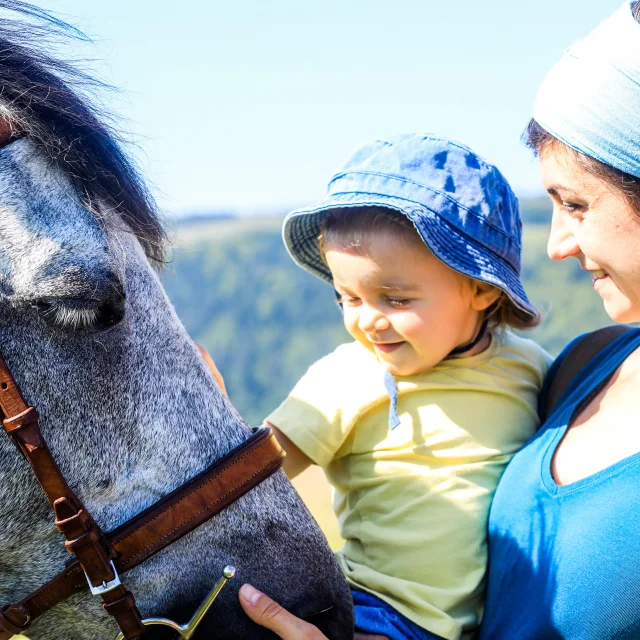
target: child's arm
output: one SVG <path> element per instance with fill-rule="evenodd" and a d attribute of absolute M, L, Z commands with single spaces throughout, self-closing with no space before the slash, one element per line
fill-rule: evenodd
<path fill-rule="evenodd" d="M 283 433 L 274 425 L 267 421 L 263 425 L 270 427 L 273 431 L 279 444 L 285 450 L 286 454 L 282 467 L 289 479 L 293 479 L 314 463 L 309 457 L 305 454 Z"/>
<path fill-rule="evenodd" d="M 292 479 L 301 473 L 312 464 L 314 464 L 312 460 L 305 454 L 285 435 L 274 425 L 265 420 L 265 425 L 272 429 L 276 438 L 281 446 L 287 454 L 282 467 L 288 477 Z M 224 381 L 213 360 L 206 350 L 202 346 L 195 344 L 222 391 L 226 394 L 226 390 Z"/>

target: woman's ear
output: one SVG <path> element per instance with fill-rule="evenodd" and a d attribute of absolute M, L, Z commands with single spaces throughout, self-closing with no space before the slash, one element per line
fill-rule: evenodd
<path fill-rule="evenodd" d="M 502 296 L 503 292 L 496 287 L 487 283 L 473 279 L 472 286 L 472 296 L 471 305 L 474 310 L 479 311 L 483 311 L 487 309 L 497 301 Z"/>

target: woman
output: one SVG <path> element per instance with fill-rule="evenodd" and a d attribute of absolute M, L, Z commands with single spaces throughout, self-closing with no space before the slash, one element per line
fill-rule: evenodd
<path fill-rule="evenodd" d="M 490 562 L 487 601 L 480 637 L 489 639 L 590 638 L 601 640 L 640 637 L 640 580 L 637 569 L 640 558 L 640 434 L 637 417 L 640 413 L 640 330 L 631 331 L 612 342 L 582 370 L 533 440 L 512 461 L 498 486 L 490 517 Z M 542 180 L 554 206 L 548 253 L 554 261 L 574 257 L 591 276 L 611 319 L 621 323 L 640 322 L 640 2 L 626 0 L 622 8 L 567 52 L 543 82 L 526 135 L 528 143 L 540 157 Z M 246 585 L 239 592 L 242 605 L 249 616 L 288 640 L 318 640 L 325 637 L 310 625 L 294 618 L 263 594 Z"/>

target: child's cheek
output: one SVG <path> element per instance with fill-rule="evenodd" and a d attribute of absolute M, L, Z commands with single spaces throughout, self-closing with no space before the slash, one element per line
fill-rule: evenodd
<path fill-rule="evenodd" d="M 400 310 L 393 315 L 391 324 L 395 332 L 399 335 L 409 338 L 418 331 L 421 324 L 422 324 L 419 318 L 413 310 Z"/>
<path fill-rule="evenodd" d="M 347 331 L 354 339 L 370 351 L 375 352 L 369 341 L 360 329 L 358 325 L 358 314 L 345 306 L 343 320 L 344 318 L 344 324 Z"/>
<path fill-rule="evenodd" d="M 357 315 L 348 307 L 343 307 L 343 318 L 344 324 L 346 329 L 352 337 L 358 339 L 356 334 L 359 332 L 358 328 Z"/>

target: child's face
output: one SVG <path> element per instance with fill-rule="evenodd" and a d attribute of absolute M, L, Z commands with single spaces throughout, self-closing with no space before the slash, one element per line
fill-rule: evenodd
<path fill-rule="evenodd" d="M 475 337 L 482 321 L 482 313 L 499 295 L 494 288 L 466 277 L 451 269 L 439 260 L 423 244 L 390 234 L 381 237 L 360 250 L 326 247 L 326 260 L 343 305 L 345 326 L 351 335 L 374 354 L 387 370 L 396 375 L 405 376 L 426 371 L 444 359 L 455 347 L 469 342 Z"/>

